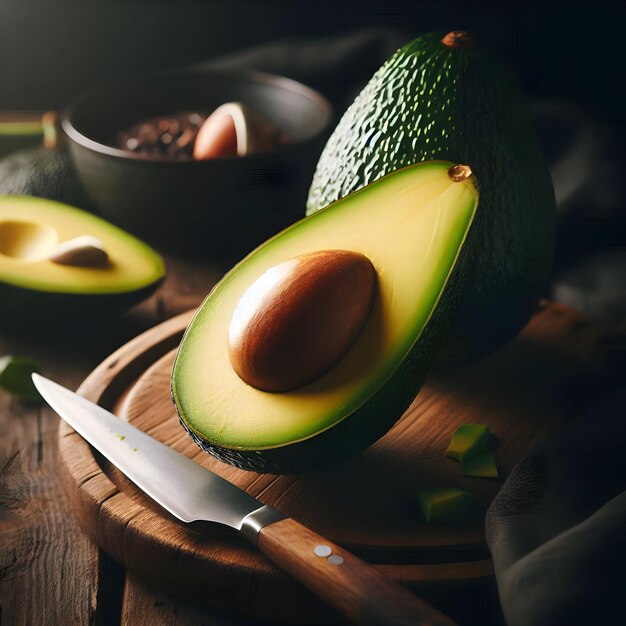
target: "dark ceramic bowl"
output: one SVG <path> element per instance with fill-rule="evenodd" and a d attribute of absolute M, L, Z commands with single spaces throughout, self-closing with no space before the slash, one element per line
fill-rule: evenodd
<path fill-rule="evenodd" d="M 251 249 L 266 238 L 304 215 L 307 191 L 332 118 L 331 105 L 320 94 L 293 80 L 269 74 L 191 68 L 180 70 L 155 72 L 104 86 L 84 94 L 75 101 L 63 117 L 62 126 L 69 139 L 70 152 L 79 177 L 95 209 L 108 219 L 164 247 L 215 256 L 239 255 Z M 185 161 L 141 157 L 114 147 L 114 135 L 140 119 L 185 110 L 210 111 L 228 101 L 242 102 L 274 124 L 290 138 L 289 143 L 269 153 L 204 161 Z"/>

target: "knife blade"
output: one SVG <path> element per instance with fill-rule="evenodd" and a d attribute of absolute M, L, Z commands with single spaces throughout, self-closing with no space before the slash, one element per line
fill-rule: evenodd
<path fill-rule="evenodd" d="M 38 374 L 33 374 L 32 379 L 38 391 L 51 408 L 87 441 L 146 493 L 165 509 L 184 523 L 202 520 L 226 525 L 241 533 L 279 566 L 356 624 L 400 626 L 421 624 L 433 626 L 452 626 L 453 622 L 434 608 L 347 551 L 283 514 L 273 507 L 265 505 L 235 485 L 165 445 L 102 407 Z"/>

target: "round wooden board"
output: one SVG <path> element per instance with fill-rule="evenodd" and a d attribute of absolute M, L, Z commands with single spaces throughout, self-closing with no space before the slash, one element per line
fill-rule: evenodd
<path fill-rule="evenodd" d="M 589 323 L 582 314 L 561 305 L 544 303 L 524 332 L 504 349 L 453 374 L 431 378 L 405 415 L 383 439 L 359 456 L 330 469 L 305 475 L 261 475 L 225 465 L 197 448 L 179 424 L 169 393 L 169 378 L 176 348 L 192 313 L 180 315 L 144 333 L 111 355 L 81 385 L 79 392 L 248 491 L 264 503 L 272 505 L 371 562 L 392 577 L 427 596 L 433 588 L 452 590 L 490 580 L 492 570 L 480 518 L 467 529 L 425 524 L 417 505 L 415 492 L 422 486 L 458 486 L 476 495 L 485 510 L 514 464 L 532 445 L 576 412 L 569 391 L 581 380 L 589 381 L 602 368 L 601 329 Z M 324 615 L 323 605 L 231 530 L 209 523 L 186 525 L 164 512 L 63 422 L 60 431 L 60 449 L 71 493 L 82 521 L 106 552 L 148 581 L 170 591 L 240 613 L 302 623 Z M 464 478 L 459 464 L 444 455 L 454 428 L 468 421 L 488 424 L 497 441 L 495 452 L 501 479 Z"/>

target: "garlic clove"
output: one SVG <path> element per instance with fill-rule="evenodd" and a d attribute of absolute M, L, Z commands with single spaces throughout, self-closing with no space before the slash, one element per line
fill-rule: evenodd
<path fill-rule="evenodd" d="M 81 267 L 89 267 L 102 266 L 108 263 L 109 257 L 102 241 L 92 236 L 80 236 L 75 238 L 65 241 L 58 245 L 49 258 L 50 261 L 62 265 Z"/>

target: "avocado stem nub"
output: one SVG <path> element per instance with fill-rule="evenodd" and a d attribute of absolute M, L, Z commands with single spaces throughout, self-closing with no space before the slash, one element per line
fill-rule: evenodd
<path fill-rule="evenodd" d="M 462 30 L 456 30 L 448 33 L 442 38 L 441 42 L 448 47 L 465 48 L 473 47 L 475 41 L 473 36 L 466 31 Z"/>
<path fill-rule="evenodd" d="M 470 178 L 473 174 L 472 169 L 467 165 L 463 165 L 459 164 L 452 167 L 448 170 L 448 174 L 449 178 L 455 182 L 461 182 L 466 180 Z"/>

